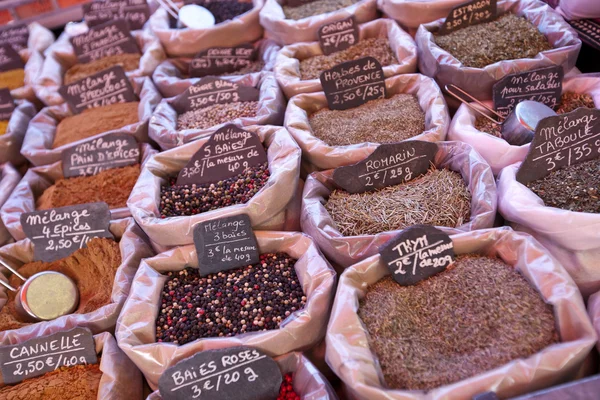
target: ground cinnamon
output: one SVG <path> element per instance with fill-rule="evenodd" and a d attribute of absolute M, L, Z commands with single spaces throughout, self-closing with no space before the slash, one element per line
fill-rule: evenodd
<path fill-rule="evenodd" d="M 45 190 L 37 202 L 37 209 L 41 210 L 72 205 L 82 204 L 102 201 L 107 203 L 110 208 L 117 208 L 126 207 L 126 202 L 140 174 L 140 166 L 137 164 L 131 166 L 103 171 L 96 175 L 91 176 L 77 177 L 57 180 L 54 185 Z"/>
<path fill-rule="evenodd" d="M 9 120 L 0 120 L 0 136 L 5 134 L 7 130 L 9 122 Z"/>
<path fill-rule="evenodd" d="M 65 73 L 64 80 L 65 85 L 84 78 L 111 67 L 116 66 L 121 66 L 126 71 L 132 71 L 139 68 L 140 60 L 140 54 L 121 54 L 103 58 L 99 60 L 84 64 L 77 64 L 72 67 Z"/>
<path fill-rule="evenodd" d="M 24 86 L 24 78 L 25 74 L 24 69 L 20 68 L 21 69 L 15 69 L 0 73 L 0 89 L 5 87 L 9 89 L 9 90 L 13 90 Z"/>
<path fill-rule="evenodd" d="M 52 148 L 56 148 L 73 142 L 91 137 L 104 132 L 117 129 L 139 122 L 138 113 L 139 102 L 131 102 L 127 103 L 119 103 L 86 110 L 80 114 L 75 115 L 65 118 L 58 124 Z"/>

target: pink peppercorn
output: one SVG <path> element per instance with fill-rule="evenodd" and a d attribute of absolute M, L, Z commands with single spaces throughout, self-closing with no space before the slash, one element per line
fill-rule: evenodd
<path fill-rule="evenodd" d="M 293 388 L 292 383 L 292 374 L 286 374 L 283 378 L 282 384 L 281 384 L 279 396 L 278 395 L 277 400 L 300 400 L 300 397 L 296 393 Z"/>

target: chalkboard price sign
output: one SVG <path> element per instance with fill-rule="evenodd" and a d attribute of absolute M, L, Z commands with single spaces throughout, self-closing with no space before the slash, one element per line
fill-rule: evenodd
<path fill-rule="evenodd" d="M 0 120 L 9 120 L 15 108 L 14 100 L 8 88 L 2 88 L 0 91 Z"/>
<path fill-rule="evenodd" d="M 114 66 L 59 88 L 59 92 L 67 102 L 73 112 L 77 114 L 89 108 L 94 108 L 119 103 L 123 103 L 137 101 L 137 97 L 122 67 L 120 66 Z"/>
<path fill-rule="evenodd" d="M 495 19 L 497 15 L 497 0 L 473 0 L 460 5 L 452 9 L 443 24 L 440 30 L 440 34 L 447 34 L 457 30 L 482 23 L 491 21 Z"/>
<path fill-rule="evenodd" d="M 359 28 L 353 15 L 348 18 L 330 23 L 325 24 L 318 29 L 318 40 L 323 54 L 327 55 L 344 50 L 358 43 L 359 39 Z"/>
<path fill-rule="evenodd" d="M 509 115 L 518 103 L 525 100 L 530 100 L 539 102 L 553 108 L 559 105 L 561 97 L 564 74 L 562 67 L 558 66 L 550 67 L 508 75 L 493 86 L 493 99 L 494 107 L 498 113 L 505 117 Z"/>
<path fill-rule="evenodd" d="M 209 75 L 219 75 L 234 72 L 251 65 L 257 58 L 257 51 L 252 44 L 248 43 L 233 47 L 215 47 L 202 51 L 195 56 L 190 63 L 189 68 L 189 73 L 190 77 L 203 77 Z"/>
<path fill-rule="evenodd" d="M 118 19 L 126 20 L 129 24 L 130 29 L 135 30 L 143 29 L 144 24 L 148 21 L 150 14 L 150 10 L 148 5 L 145 0 L 111 0 L 105 1 L 94 1 L 83 5 L 84 19 L 88 26 L 95 26 Z"/>
<path fill-rule="evenodd" d="M 110 56 L 125 54 L 139 54 L 140 52 L 136 42 L 131 35 L 127 20 L 116 20 L 92 27 L 86 33 L 70 38 L 70 41 L 73 47 L 79 63 L 87 63 L 101 59 Z"/>
<path fill-rule="evenodd" d="M 34 257 L 35 261 L 51 262 L 68 256 L 78 249 L 84 248 L 89 240 L 100 237 L 107 238 L 114 238 L 109 229 L 110 213 L 108 204 L 100 202 L 49 209 L 21 214 L 20 221 L 27 237 L 34 243 Z"/>
<path fill-rule="evenodd" d="M 257 242 L 253 232 L 250 219 L 246 213 L 234 216 L 221 218 L 200 223 L 194 227 L 193 235 L 199 263 L 199 269 L 202 276 L 257 263 L 260 255 Z"/>
<path fill-rule="evenodd" d="M 282 381 L 282 375 L 276 362 L 260 350 L 243 346 L 238 346 L 224 349 L 202 351 L 189 358 L 183 360 L 166 370 L 159 379 L 158 385 L 161 397 L 165 400 L 187 400 L 191 399 L 212 400 L 232 399 L 241 400 L 254 400 L 277 399 Z"/>
<path fill-rule="evenodd" d="M 336 110 L 342 110 L 357 107 L 369 101 L 386 97 L 386 91 L 384 75 L 380 64 L 374 57 L 366 57 L 342 63 L 332 68 L 321 73 L 320 80 L 327 99 L 329 108 Z"/>
<path fill-rule="evenodd" d="M 445 270 L 447 266 L 453 263 L 455 258 L 453 243 L 449 236 L 437 228 L 427 225 L 415 225 L 403 230 L 394 238 L 389 241 L 381 248 L 379 253 L 383 262 L 390 271 L 395 281 L 404 286 L 413 285 L 436 274 Z"/>
<path fill-rule="evenodd" d="M 258 136 L 254 133 L 242 129 L 233 125 L 229 124 L 213 133 L 207 142 L 195 153 L 187 164 L 179 173 L 176 184 L 181 185 L 203 184 L 217 182 L 240 174 L 249 167 L 261 165 L 268 161 L 264 148 Z"/>
<path fill-rule="evenodd" d="M 11 45 L 13 49 L 17 52 L 26 48 L 27 48 L 29 36 L 29 31 L 28 26 L 24 23 L 19 24 L 12 24 L 6 25 L 0 28 L 0 44 L 7 44 Z"/>
<path fill-rule="evenodd" d="M 5 384 L 15 384 L 27 379 L 43 375 L 60 368 L 86 364 L 93 364 L 98 363 L 93 336 L 88 328 L 76 328 L 71 330 L 29 340 L 23 343 L 9 346 L 0 346 L 0 370 Z"/>
<path fill-rule="evenodd" d="M 339 167 L 334 170 L 333 177 L 334 182 L 349 193 L 360 193 L 402 183 L 415 178 L 427 172 L 433 161 L 438 149 L 437 144 L 420 141 L 405 141 L 405 142 L 381 145 L 366 159 L 354 165 Z"/>
<path fill-rule="evenodd" d="M 543 119 L 538 124 L 527 155 L 518 170 L 516 178 L 520 183 L 525 184 L 542 178 L 554 171 L 561 168 L 577 164 L 600 157 L 600 110 L 594 109 L 580 108 L 572 112 Z"/>
<path fill-rule="evenodd" d="M 2 44 L 0 47 L 0 71 L 4 72 L 15 69 L 20 69 L 24 68 L 24 64 L 20 56 L 13 48 L 10 44 Z"/>

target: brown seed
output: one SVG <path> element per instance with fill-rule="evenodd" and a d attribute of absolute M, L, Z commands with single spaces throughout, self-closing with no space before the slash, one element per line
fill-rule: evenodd
<path fill-rule="evenodd" d="M 177 130 L 192 129 L 206 129 L 219 124 L 233 121 L 234 119 L 246 117 L 254 117 L 258 110 L 259 102 L 254 101 L 248 102 L 237 102 L 222 104 L 215 104 L 211 106 L 186 112 L 178 116 L 177 121 Z"/>

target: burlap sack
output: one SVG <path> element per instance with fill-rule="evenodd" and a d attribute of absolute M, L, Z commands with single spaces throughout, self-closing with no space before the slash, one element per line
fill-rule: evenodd
<path fill-rule="evenodd" d="M 276 356 L 294 351 L 307 349 L 314 345 L 323 337 L 333 296 L 336 277 L 335 273 L 309 237 L 301 233 L 255 231 L 259 247 L 261 253 L 284 252 L 297 259 L 295 269 L 307 299 L 305 308 L 292 313 L 282 324 L 280 329 L 261 332 L 253 332 L 230 337 L 200 339 L 180 346 L 172 343 L 155 343 L 155 320 L 158 314 L 162 288 L 167 277 L 162 274 L 168 271 L 179 271 L 188 266 L 194 267 L 198 265 L 196 251 L 193 245 L 179 247 L 151 258 L 143 260 L 135 277 L 130 296 L 127 300 L 117 323 L 116 336 L 121 348 L 140 369 L 146 378 L 151 388 L 156 390 L 159 377 L 168 367 L 200 351 L 242 345 L 259 348 L 270 356 Z"/>
<path fill-rule="evenodd" d="M 21 176 L 17 170 L 9 163 L 0 164 L 0 208 L 4 204 L 21 179 Z M 0 219 L 0 247 L 12 240 L 12 237 L 4 225 L 4 224 Z"/>
<path fill-rule="evenodd" d="M 16 107 L 10 117 L 6 132 L 0 136 L 0 163 L 4 163 L 9 162 L 16 166 L 24 164 L 26 160 L 21 153 L 21 148 L 30 122 L 37 112 L 35 106 L 27 100 L 15 100 Z"/>
<path fill-rule="evenodd" d="M 389 17 L 394 19 L 402 26 L 409 29 L 409 31 L 416 31 L 419 25 L 431 22 L 441 18 L 446 18 L 451 10 L 455 7 L 464 3 L 464 0 L 378 0 L 378 8 Z"/>
<path fill-rule="evenodd" d="M 319 110 L 327 107 L 327 102 L 324 92 L 296 95 L 288 103 L 285 116 L 285 126 L 303 151 L 303 159 L 318 169 L 324 170 L 357 163 L 367 157 L 377 148 L 378 144 L 369 142 L 344 146 L 331 146 L 313 135 L 308 116 Z M 420 140 L 434 142 L 445 140 L 450 120 L 450 116 L 443 96 L 441 91 L 433 79 L 420 74 L 406 74 L 385 79 L 388 97 L 401 93 L 415 94 L 418 98 L 421 109 L 425 111 L 426 131 L 408 140 Z"/>
<path fill-rule="evenodd" d="M 44 61 L 42 70 L 34 84 L 34 90 L 38 98 L 47 106 L 58 105 L 65 102 L 63 98 L 57 91 L 63 84 L 63 78 L 66 71 L 77 63 L 77 58 L 69 38 L 88 31 L 87 25 L 83 22 L 81 23 L 71 23 L 60 36 L 55 43 L 50 46 L 45 53 L 46 57 Z M 142 53 L 139 68 L 125 73 L 130 78 L 145 76 L 151 76 L 156 67 L 164 60 L 166 56 L 158 40 L 149 29 L 130 31 Z"/>
<path fill-rule="evenodd" d="M 67 103 L 46 107 L 39 112 L 31 121 L 20 152 L 35 166 L 48 165 L 61 160 L 62 154 L 65 150 L 72 148 L 86 141 L 118 132 L 134 136 L 139 143 L 149 142 L 148 125 L 153 112 L 162 99 L 150 77 L 132 78 L 134 91 L 139 98 L 138 114 L 139 122 L 125 126 L 119 129 L 104 132 L 91 137 L 73 142 L 56 148 L 52 148 L 58 124 L 64 119 L 74 115 Z"/>
<path fill-rule="evenodd" d="M 122 259 L 119 267 L 115 274 L 110 303 L 103 306 L 92 312 L 84 314 L 69 314 L 50 321 L 39 322 L 17 329 L 8 330 L 0 332 L 0 342 L 4 343 L 14 338 L 24 336 L 35 337 L 42 330 L 55 332 L 80 327 L 89 328 L 94 334 L 113 330 L 122 307 L 129 293 L 135 275 L 141 260 L 154 255 L 145 235 L 132 218 L 111 221 L 110 230 L 119 244 Z M 12 267 L 17 270 L 26 264 L 34 261 L 34 245 L 28 238 L 0 248 L 0 258 Z M 0 290 L 0 308 L 5 306 L 7 299 L 7 290 L 1 285 Z M 10 274 L 2 266 L 0 270 L 6 275 Z"/>
<path fill-rule="evenodd" d="M 277 57 L 275 68 L 275 76 L 284 93 L 288 98 L 303 93 L 310 93 L 322 91 L 320 79 L 301 80 L 300 67 L 300 60 L 305 59 L 323 54 L 320 47 L 319 43 L 316 41 L 308 43 L 297 43 L 283 47 Z M 378 19 L 358 26 L 361 40 L 373 38 L 388 38 L 390 46 L 399 63 L 383 67 L 384 76 L 388 78 L 397 75 L 416 72 L 417 64 L 417 53 L 416 46 L 412 38 L 391 19 Z"/>
<path fill-rule="evenodd" d="M 292 383 L 294 390 L 302 399 L 325 400 L 337 400 L 337 395 L 327 380 L 302 353 L 292 352 L 275 358 L 276 361 L 283 375 L 290 373 L 294 374 Z M 156 391 L 146 398 L 146 400 L 163 400 L 157 389 Z"/>
<path fill-rule="evenodd" d="M 467 106 L 463 104 L 459 108 L 452 120 L 448 134 L 448 139 L 451 140 L 461 141 L 469 144 L 485 159 L 492 169 L 494 175 L 498 175 L 501 169 L 516 162 L 524 160 L 529 150 L 530 144 L 519 146 L 511 145 L 503 139 L 480 131 L 475 128 L 475 121 L 479 115 Z M 563 92 L 584 93 L 592 96 L 597 107 L 600 106 L 600 77 L 583 74 L 565 80 L 563 84 Z M 493 107 L 492 101 L 485 101 L 486 106 Z M 486 114 L 491 114 L 486 111 Z"/>
<path fill-rule="evenodd" d="M 527 232 L 536 238 L 562 264 L 578 286 L 584 298 L 600 290 L 600 268 L 598 268 L 598 257 L 600 257 L 600 214 L 575 212 L 544 206 L 543 201 L 533 192 L 524 185 L 516 181 L 516 173 L 521 163 L 516 163 L 503 169 L 498 178 L 498 210 L 505 219 L 515 230 Z"/>
<path fill-rule="evenodd" d="M 380 399 L 424 400 L 445 399 L 469 399 L 480 392 L 493 391 L 501 398 L 508 398 L 566 381 L 574 375 L 596 342 L 597 336 L 588 318 L 582 298 L 574 283 L 561 265 L 536 241 L 528 235 L 514 232 L 508 227 L 462 233 L 451 236 L 456 254 L 478 253 L 482 255 L 500 258 L 520 272 L 540 293 L 546 302 L 554 306 L 554 313 L 562 342 L 548 347 L 531 357 L 512 361 L 503 366 L 461 381 L 426 392 L 386 389 L 379 377 L 380 371 L 374 356 L 369 349 L 366 330 L 357 314 L 359 299 L 363 298 L 368 287 L 390 273 L 376 255 L 350 267 L 341 276 L 328 328 L 326 360 L 335 373 L 343 380 L 352 398 L 373 400 Z"/>
<path fill-rule="evenodd" d="M 520 72 L 553 65 L 561 65 L 566 73 L 574 67 L 581 47 L 581 42 L 576 33 L 560 15 L 547 5 L 539 0 L 503 0 L 498 2 L 498 14 L 509 12 L 526 18 L 535 25 L 548 39 L 555 49 L 538 53 L 535 58 L 502 61 L 488 65 L 483 68 L 464 67 L 456 58 L 435 44 L 432 32 L 436 32 L 443 23 L 443 19 L 420 26 L 415 37 L 418 49 L 419 70 L 425 75 L 435 78 L 439 85 L 443 87 L 448 84 L 455 84 L 481 101 L 491 99 L 492 85 L 507 75 Z"/>
<path fill-rule="evenodd" d="M 355 17 L 357 23 L 363 23 L 376 19 L 378 15 L 376 0 L 361 0 L 350 6 L 330 13 L 316 15 L 298 20 L 286 19 L 281 5 L 286 0 L 266 0 L 263 8 L 260 12 L 260 22 L 265 30 L 265 37 L 272 39 L 279 43 L 284 45 L 302 42 L 312 42 L 318 39 L 317 33 L 319 28 L 324 24 L 333 22 L 353 16 Z"/>
<path fill-rule="evenodd" d="M 583 0 L 560 0 L 558 10 L 567 20 L 588 19 L 595 19 L 600 18 L 600 3 L 595 1 Z"/>
<path fill-rule="evenodd" d="M 0 209 L 0 216 L 6 227 L 13 237 L 17 240 L 25 239 L 25 235 L 22 228 L 20 220 L 20 214 L 28 212 L 35 211 L 37 199 L 42 195 L 45 190 L 51 186 L 58 180 L 64 177 L 62 169 L 62 162 L 59 161 L 55 163 L 29 169 L 4 204 Z M 141 144 L 141 159 L 142 168 L 152 155 L 158 153 L 148 144 Z M 111 219 L 118 219 L 131 216 L 130 210 L 126 207 L 111 209 Z"/>
<path fill-rule="evenodd" d="M 100 369 L 103 374 L 100 380 L 97 400 L 112 400 L 135 399 L 142 398 L 143 387 L 142 376 L 140 372 L 135 366 L 119 348 L 115 339 L 109 332 L 105 332 L 94 335 L 94 340 L 100 364 Z M 22 333 L 16 333 L 2 340 L 1 345 L 6 345 L 19 344 L 31 339 L 56 333 L 62 330 L 46 326 L 39 326 L 37 329 Z"/>
<path fill-rule="evenodd" d="M 333 190 L 338 187 L 332 180 L 333 170 L 312 173 L 307 179 L 303 194 L 301 221 L 302 231 L 314 238 L 320 249 L 336 267 L 346 268 L 373 255 L 378 253 L 379 248 L 391 238 L 397 235 L 399 231 L 382 232 L 376 235 L 343 236 L 324 206 Z M 460 173 L 467 185 L 472 196 L 471 211 L 471 216 L 468 222 L 458 227 L 443 229 L 448 233 L 454 233 L 489 228 L 493 226 L 497 208 L 496 184 L 492 173 L 489 167 L 481 157 L 469 145 L 458 142 L 438 142 L 439 148 L 434 161 L 437 168 L 446 168 Z"/>
<path fill-rule="evenodd" d="M 165 97 L 172 97 L 181 93 L 190 86 L 198 82 L 201 78 L 190 78 L 188 72 L 190 63 L 194 57 L 179 57 L 177 58 L 170 58 L 162 62 L 155 70 L 152 77 L 154 82 L 161 94 Z M 258 51 L 258 59 L 265 63 L 262 71 L 269 72 L 273 70 L 278 51 L 281 49 L 274 41 L 267 39 L 256 41 L 254 44 Z M 241 75 L 233 74 L 222 77 L 226 79 Z"/>
<path fill-rule="evenodd" d="M 171 105 L 174 97 L 163 99 L 156 108 L 149 125 L 149 135 L 164 151 L 196 140 L 209 135 L 226 125 L 232 123 L 240 127 L 244 127 L 252 125 L 282 125 L 286 104 L 285 99 L 272 73 L 264 72 L 259 73 L 228 77 L 227 80 L 243 85 L 255 87 L 260 90 L 258 110 L 256 116 L 239 118 L 216 125 L 206 129 L 191 129 L 177 130 L 177 121 L 178 113 Z M 168 90 L 182 90 L 174 95 L 184 92 L 190 86 L 197 82 L 198 78 L 193 78 L 180 81 Z"/>
<path fill-rule="evenodd" d="M 298 183 L 301 151 L 286 130 L 282 127 L 270 126 L 254 126 L 244 128 L 257 134 L 263 143 L 268 147 L 267 152 L 270 174 L 267 184 L 247 203 L 235 205 L 191 216 L 184 216 L 161 218 L 159 210 L 161 186 L 167 184 L 168 178 L 177 174 L 209 138 L 202 138 L 177 148 L 157 154 L 146 163 L 128 201 L 128 206 L 133 216 L 153 242 L 162 246 L 179 246 L 193 243 L 192 233 L 194 224 L 211 219 L 244 213 L 248 214 L 255 229 L 269 224 L 270 220 L 285 210 L 291 200 Z M 280 230 L 282 226 L 274 229 Z"/>

